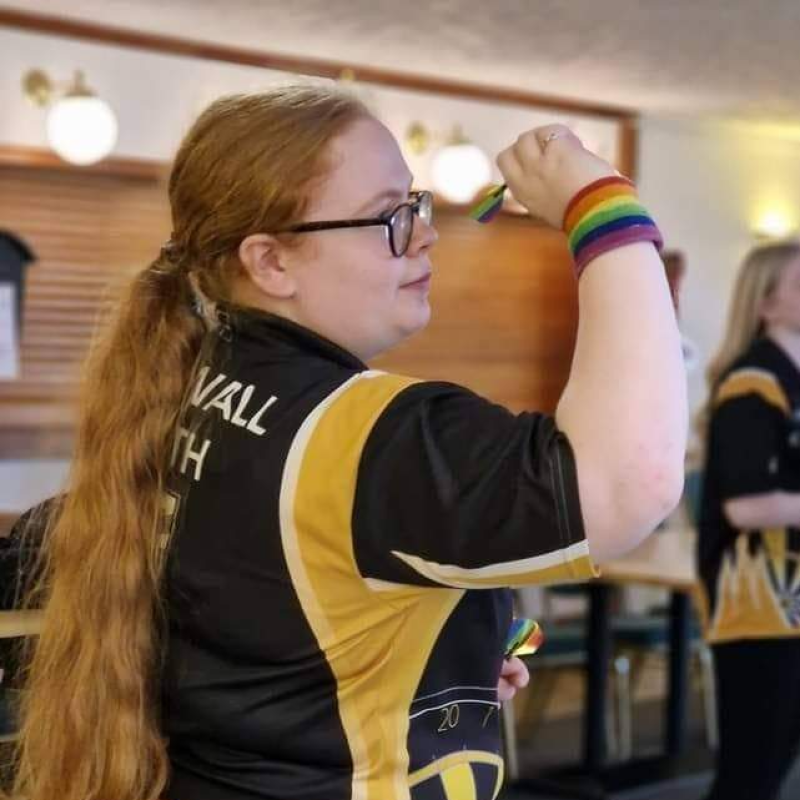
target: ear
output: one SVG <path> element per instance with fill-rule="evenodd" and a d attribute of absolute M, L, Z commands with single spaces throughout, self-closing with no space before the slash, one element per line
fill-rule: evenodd
<path fill-rule="evenodd" d="M 257 287 L 266 294 L 274 298 L 287 299 L 293 296 L 296 290 L 296 286 L 293 276 L 285 267 L 285 247 L 274 237 L 267 234 L 254 234 L 247 237 L 241 242 L 238 252 L 239 259 L 246 274 Z"/>

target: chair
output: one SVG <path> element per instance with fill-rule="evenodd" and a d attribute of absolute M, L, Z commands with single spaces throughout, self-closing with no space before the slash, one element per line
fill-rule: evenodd
<path fill-rule="evenodd" d="M 641 671 L 640 667 L 647 653 L 666 651 L 669 637 L 669 619 L 662 613 L 651 614 L 619 615 L 612 620 L 612 633 L 617 651 L 626 654 L 629 658 L 632 674 L 631 683 L 635 687 L 637 677 Z M 691 648 L 699 674 L 704 713 L 704 725 L 707 744 L 712 749 L 716 749 L 719 741 L 714 673 L 711 650 L 705 642 L 698 622 L 694 618 L 690 634 Z M 700 470 L 690 470 L 686 472 L 682 502 L 683 508 L 690 523 L 697 527 L 699 521 L 702 493 L 702 474 Z M 622 742 L 622 750 L 631 753 L 631 743 Z"/>
<path fill-rule="evenodd" d="M 610 751 L 623 761 L 631 757 L 633 742 L 633 689 L 647 653 L 666 651 L 669 639 L 669 620 L 665 614 L 615 614 L 611 620 L 611 632 L 614 645 L 614 656 L 610 664 L 615 702 L 609 704 L 609 717 L 606 721 Z M 537 671 L 537 681 L 540 685 L 539 697 L 520 716 L 520 727 L 536 725 L 546 706 L 553 677 L 542 679 L 548 669 L 580 666 L 587 661 L 582 626 L 578 623 L 567 625 L 546 621 L 552 614 L 545 613 L 545 641 L 551 643 L 549 650 L 547 645 L 527 663 L 532 671 Z M 711 749 L 717 749 L 719 738 L 712 656 L 695 619 L 690 635 L 693 655 L 700 678 L 706 740 Z M 686 473 L 683 502 L 687 516 L 695 526 L 698 520 L 702 490 L 702 475 L 698 470 Z M 580 584 L 547 588 L 545 609 L 553 598 L 577 597 L 586 592 L 584 586 Z M 509 773 L 513 778 L 512 766 L 516 767 L 516 731 L 508 730 L 507 737 L 515 743 L 514 755 L 509 763 Z M 503 717 L 506 729 L 512 728 L 510 708 Z"/>
<path fill-rule="evenodd" d="M 0 744 L 16 740 L 15 708 L 19 694 L 18 690 L 12 688 L 12 676 L 16 669 L 15 649 L 21 638 L 38 635 L 41 623 L 41 612 L 34 611 L 0 610 Z"/>
<path fill-rule="evenodd" d="M 16 724 L 14 720 L 17 691 L 11 688 L 12 676 L 16 671 L 15 640 L 38 634 L 41 614 L 36 611 L 22 611 L 19 607 L 23 588 L 31 577 L 43 531 L 44 517 L 32 517 L 32 512 L 28 512 L 13 526 L 9 535 L 0 539 L 0 744 L 16 739 Z M 23 536 L 23 530 L 30 520 L 36 523 L 27 536 Z M 51 506 L 49 501 L 38 508 L 46 510 Z"/>
<path fill-rule="evenodd" d="M 663 613 L 619 615 L 612 618 L 611 628 L 616 652 L 627 656 L 631 671 L 631 696 L 635 688 L 645 658 L 649 653 L 666 652 L 669 640 L 669 618 Z M 710 650 L 703 640 L 701 629 L 694 618 L 690 633 L 690 644 L 699 676 L 704 712 L 704 725 L 707 744 L 713 749 L 718 746 L 718 735 L 713 667 Z M 627 732 L 629 736 L 621 741 L 621 752 L 624 757 L 630 757 L 632 750 L 632 728 Z M 632 709 L 627 717 L 632 720 Z"/>
<path fill-rule="evenodd" d="M 0 744 L 14 741 L 17 737 L 16 723 L 14 719 L 14 713 L 13 709 L 14 701 L 14 691 L 0 686 Z"/>
<path fill-rule="evenodd" d="M 558 621 L 545 619 L 543 623 L 545 637 L 543 645 L 537 653 L 524 659 L 532 675 L 531 683 L 525 695 L 526 703 L 509 701 L 504 704 L 502 716 L 506 770 L 509 778 L 514 781 L 519 775 L 519 731 L 535 729 L 539 723 L 553 694 L 560 670 L 581 668 L 587 663 L 586 628 L 584 621 Z M 618 756 L 623 755 L 622 743 L 630 739 L 631 720 L 630 716 L 631 702 L 629 681 L 630 665 L 626 654 L 617 654 L 610 662 L 611 681 L 608 688 L 611 698 L 606 724 L 607 737 L 610 751 Z M 581 585 L 550 588 L 546 591 L 565 596 L 578 596 L 586 592 Z M 520 600 L 517 594 L 515 605 L 520 606 Z"/>

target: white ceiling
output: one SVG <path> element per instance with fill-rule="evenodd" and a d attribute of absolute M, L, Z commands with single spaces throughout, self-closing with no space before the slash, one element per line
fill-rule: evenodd
<path fill-rule="evenodd" d="M 657 113 L 740 117 L 758 121 L 800 123 L 800 0 L 433 0 L 413 3 L 406 0 L 107 0 L 0 0 L 2 6 L 284 54 L 327 59 L 581 99 Z"/>

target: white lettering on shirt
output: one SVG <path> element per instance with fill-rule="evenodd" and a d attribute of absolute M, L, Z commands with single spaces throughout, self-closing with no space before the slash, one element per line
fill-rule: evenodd
<path fill-rule="evenodd" d="M 256 388 L 252 383 L 245 386 L 240 382 L 228 379 L 224 373 L 220 373 L 209 380 L 209 367 L 205 366 L 199 371 L 197 380 L 190 399 L 190 404 L 204 411 L 219 410 L 223 419 L 258 436 L 264 436 L 267 428 L 261 425 L 262 418 L 266 411 L 279 400 L 273 394 L 250 416 L 246 415 L 251 404 Z"/>

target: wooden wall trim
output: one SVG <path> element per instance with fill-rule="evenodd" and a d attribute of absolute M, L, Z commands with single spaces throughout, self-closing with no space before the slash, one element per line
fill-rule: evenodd
<path fill-rule="evenodd" d="M 100 43 L 173 55 L 190 57 L 336 79 L 340 77 L 343 70 L 353 70 L 357 79 L 362 82 L 493 102 L 503 102 L 547 108 L 564 112 L 586 114 L 623 121 L 637 117 L 636 111 L 618 106 L 568 99 L 521 90 L 411 74 L 337 61 L 280 55 L 273 53 L 109 26 L 91 22 L 10 9 L 0 9 L 0 25 L 28 31 L 57 35 Z"/>
<path fill-rule="evenodd" d="M 64 161 L 53 151 L 43 148 L 15 145 L 0 145 L 0 167 L 23 167 L 44 169 L 105 175 L 150 181 L 158 181 L 165 178 L 170 166 L 165 162 L 150 160 L 112 157 L 90 166 L 78 166 Z"/>
<path fill-rule="evenodd" d="M 638 172 L 638 129 L 637 120 L 632 118 L 621 121 L 619 131 L 617 161 L 619 170 L 626 176 L 632 180 L 636 180 Z"/>

